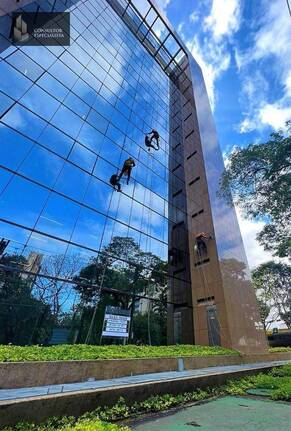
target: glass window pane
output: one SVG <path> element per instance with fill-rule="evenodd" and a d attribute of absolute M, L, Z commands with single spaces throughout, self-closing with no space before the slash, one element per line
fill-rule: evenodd
<path fill-rule="evenodd" d="M 32 82 L 24 76 L 11 66 L 4 61 L 0 61 L 0 77 L 1 75 L 0 84 L 0 90 L 1 90 L 8 95 L 16 99 L 20 98 L 28 89 L 32 84 Z"/>
<path fill-rule="evenodd" d="M 24 105 L 31 110 L 40 116 L 49 121 L 54 114 L 57 110 L 60 105 L 60 103 L 36 85 L 29 89 L 27 93 L 20 99 L 20 103 Z"/>
<path fill-rule="evenodd" d="M 2 93 L 0 93 L 0 119 L 3 114 L 3 113 L 9 109 L 9 107 L 13 105 L 14 102 L 15 104 L 14 100 Z"/>
<path fill-rule="evenodd" d="M 176 54 L 180 47 L 179 46 L 175 39 L 174 39 L 172 35 L 170 35 L 167 39 L 164 45 L 167 49 L 171 55 L 172 56 L 174 56 Z"/>
<path fill-rule="evenodd" d="M 45 127 L 47 123 L 31 112 L 17 104 L 14 105 L 2 119 L 2 121 L 18 131 L 22 131 L 26 135 L 33 139 L 35 139 L 40 135 L 42 131 Z"/>
<path fill-rule="evenodd" d="M 107 129 L 108 126 L 108 122 L 105 118 L 98 114 L 95 110 L 91 110 L 88 115 L 86 121 L 93 126 L 98 130 L 103 133 L 105 133 Z"/>
<path fill-rule="evenodd" d="M 120 159 L 121 157 L 121 148 L 105 136 L 103 142 L 99 155 L 106 160 L 110 160 L 111 163 L 116 166 L 120 166 L 119 165 L 121 161 Z"/>
<path fill-rule="evenodd" d="M 15 176 L 5 191 L 5 196 L 0 201 L 0 209 L 1 217 L 26 226 L 31 228 L 36 221 L 45 201 L 48 191 L 30 182 Z M 14 205 L 16 201 L 18 205 Z"/>
<path fill-rule="evenodd" d="M 76 144 L 75 145 L 70 154 L 69 160 L 73 162 L 82 168 L 90 172 L 92 171 L 95 162 L 97 157 L 95 154 L 80 145 Z"/>
<path fill-rule="evenodd" d="M 18 50 L 6 59 L 6 61 L 29 78 L 34 81 L 44 72 L 44 69 L 42 68 L 22 52 Z"/>
<path fill-rule="evenodd" d="M 71 164 L 67 163 L 64 167 L 59 178 L 57 183 L 55 187 L 56 190 L 78 201 L 82 201 L 88 184 L 89 178 L 90 178 L 88 174 L 81 170 L 77 167 Z"/>
<path fill-rule="evenodd" d="M 51 122 L 53 124 L 65 132 L 70 136 L 74 138 L 76 138 L 81 127 L 83 123 L 82 119 L 67 108 L 65 106 L 61 106 L 52 119 Z"/>
<path fill-rule="evenodd" d="M 157 15 L 153 8 L 152 8 L 148 14 L 146 19 L 146 23 L 147 22 L 150 27 L 154 21 L 157 17 Z"/>
<path fill-rule="evenodd" d="M 38 81 L 38 85 L 41 87 L 60 101 L 63 101 L 67 94 L 68 94 L 69 90 L 65 87 L 58 81 L 49 74 L 46 72 Z"/>
<path fill-rule="evenodd" d="M 169 32 L 164 24 L 160 18 L 158 18 L 153 25 L 152 30 L 156 36 L 161 40 L 159 41 L 164 41 L 167 36 L 169 33 Z"/>
<path fill-rule="evenodd" d="M 77 114 L 84 119 L 85 119 L 90 109 L 90 106 L 82 101 L 82 100 L 71 92 L 70 92 L 66 98 L 63 103 L 69 108 Z"/>
<path fill-rule="evenodd" d="M 57 153 L 58 154 L 63 157 L 67 157 L 67 156 L 73 145 L 74 141 L 63 133 L 61 132 L 51 125 L 48 125 L 43 131 L 39 137 L 38 142 Z"/>
<path fill-rule="evenodd" d="M 50 196 L 46 206 L 37 224 L 36 229 L 46 232 L 50 234 L 64 239 L 69 240 L 76 219 L 79 211 L 79 206 L 76 204 L 62 197 L 52 193 Z"/>
<path fill-rule="evenodd" d="M 143 17 L 146 15 L 150 7 L 150 5 L 148 1 L 146 0 L 132 0 L 133 5 L 135 6 Z"/>
<path fill-rule="evenodd" d="M 16 169 L 20 161 L 22 161 L 29 152 L 30 148 L 34 145 L 31 141 L 25 138 L 14 130 L 7 127 L 0 127 L 0 142 L 6 143 L 5 144 L 6 151 L 0 151 L 0 164 L 8 167 L 14 169 Z"/>
<path fill-rule="evenodd" d="M 56 61 L 48 70 L 51 75 L 55 77 L 63 84 L 67 87 L 70 88 L 74 85 L 78 78 L 78 76 L 67 67 L 60 61 Z"/>
<path fill-rule="evenodd" d="M 110 177 L 116 172 L 116 167 L 115 167 L 110 163 L 100 158 L 98 158 L 94 171 L 94 175 L 100 179 L 104 180 L 105 182 L 109 182 Z"/>
<path fill-rule="evenodd" d="M 105 223 L 105 217 L 102 215 L 90 210 L 86 208 L 82 208 L 78 221 L 73 234 L 72 241 L 79 244 L 83 244 L 87 247 L 98 250 L 101 244 L 102 235 Z"/>
<path fill-rule="evenodd" d="M 78 141 L 91 150 L 98 154 L 102 143 L 105 136 L 87 123 L 84 123 L 78 137 Z"/>
<path fill-rule="evenodd" d="M 96 91 L 93 89 L 81 79 L 78 79 L 78 80 L 74 86 L 73 85 L 72 91 L 76 94 L 90 106 L 93 104 L 96 97 Z M 99 87 L 100 89 L 101 84 L 101 82 Z"/>
<path fill-rule="evenodd" d="M 46 70 L 56 61 L 56 57 L 45 47 L 41 46 L 23 46 L 19 49 L 22 51 L 33 60 L 42 67 Z"/>
<path fill-rule="evenodd" d="M 72 70 L 77 74 L 80 75 L 84 69 L 84 65 L 83 67 L 73 56 L 68 53 L 68 51 L 65 51 L 63 55 L 60 57 L 61 61 L 65 64 Z"/>
<path fill-rule="evenodd" d="M 59 157 L 36 145 L 35 145 L 29 155 L 21 165 L 19 169 L 20 172 L 29 178 L 33 179 L 42 183 L 49 187 L 53 185 L 55 181 L 57 176 L 61 170 L 64 163 L 64 161 Z"/>
<path fill-rule="evenodd" d="M 96 93 L 98 93 L 100 89 L 102 84 L 100 80 L 96 78 L 94 74 L 90 73 L 89 70 L 87 70 L 85 69 L 82 74 L 81 77 Z"/>
<path fill-rule="evenodd" d="M 106 213 L 108 209 L 107 203 L 108 201 L 108 197 L 112 192 L 112 187 L 109 185 L 94 177 L 91 177 L 90 183 L 88 187 L 84 202 L 91 207 L 96 209 L 99 211 Z"/>
<path fill-rule="evenodd" d="M 120 146 L 124 146 L 123 145 L 125 139 L 125 137 L 124 133 L 123 133 L 115 127 L 113 125 L 109 124 L 106 134 L 107 138 L 108 136 L 109 138 Z"/>

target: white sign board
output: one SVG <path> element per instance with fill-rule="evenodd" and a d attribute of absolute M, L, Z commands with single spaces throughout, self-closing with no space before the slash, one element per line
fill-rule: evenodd
<path fill-rule="evenodd" d="M 102 336 L 113 337 L 117 337 L 128 338 L 129 336 L 129 330 L 130 316 L 114 314 L 105 313 L 104 321 L 104 325 L 102 333 Z"/>

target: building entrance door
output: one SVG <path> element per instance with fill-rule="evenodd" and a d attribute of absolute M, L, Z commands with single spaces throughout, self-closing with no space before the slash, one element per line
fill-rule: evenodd
<path fill-rule="evenodd" d="M 220 331 L 218 319 L 217 314 L 217 310 L 216 306 L 212 306 L 207 308 L 207 319 L 208 331 L 209 345 L 212 346 L 220 346 L 221 344 Z"/>

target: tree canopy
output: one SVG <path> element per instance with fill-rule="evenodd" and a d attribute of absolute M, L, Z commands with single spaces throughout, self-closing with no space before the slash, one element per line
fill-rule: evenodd
<path fill-rule="evenodd" d="M 100 288 L 105 287 L 119 290 L 121 292 L 131 293 L 134 287 L 135 293 L 145 292 L 152 284 L 159 286 L 163 286 L 167 284 L 167 263 L 163 261 L 157 256 L 149 252 L 143 252 L 138 245 L 132 238 L 115 236 L 112 240 L 109 245 L 105 247 L 97 258 L 92 258 L 90 264 L 82 269 L 76 278 L 76 289 L 81 295 L 82 302 L 88 305 L 95 304 L 100 294 Z M 132 298 L 121 293 L 119 297 L 115 295 L 116 299 L 117 305 L 128 308 Z M 83 286 L 87 281 L 90 285 Z"/>
<path fill-rule="evenodd" d="M 287 291 L 291 286 L 291 268 L 289 265 L 282 263 L 277 263 L 273 261 L 271 261 L 262 264 L 255 269 L 252 274 L 254 287 L 255 287 L 260 304 L 261 314 L 265 315 L 270 306 L 275 309 L 275 313 L 273 321 L 275 321 L 279 318 L 284 321 L 287 327 L 291 329 L 291 313 L 290 292 Z M 265 316 L 264 321 L 266 321 L 267 316 Z"/>
<path fill-rule="evenodd" d="M 166 313 L 167 269 L 167 263 L 151 252 L 143 252 L 133 238 L 116 236 L 112 238 L 111 243 L 104 247 L 98 257 L 93 257 L 87 266 L 83 268 L 75 278 L 76 283 L 75 288 L 80 295 L 81 312 L 79 333 L 77 342 L 84 342 L 89 334 L 91 343 L 99 342 L 106 305 L 118 306 L 125 309 L 130 309 L 133 305 L 133 294 L 145 294 L 149 296 L 159 296 L 161 302 L 154 304 L 150 315 L 155 329 L 160 328 L 161 334 L 165 332 Z M 135 316 L 133 326 L 136 339 L 147 342 L 147 330 L 139 327 L 148 321 L 145 317 Z M 116 289 L 115 292 L 101 292 L 102 288 Z M 159 316 L 152 317 L 153 312 Z M 158 342 L 155 335 L 153 341 Z M 94 329 L 89 331 L 90 326 Z"/>
<path fill-rule="evenodd" d="M 33 295 L 31 281 L 29 278 L 25 278 L 19 272 L 2 269 L 0 271 L 0 344 L 6 344 L 10 343 L 17 344 L 45 343 L 49 340 L 53 323 L 49 307 L 41 300 L 36 299 Z M 26 264 L 27 260 L 22 255 L 8 255 L 1 258 L 1 264 L 17 268 L 22 264 Z"/>
<path fill-rule="evenodd" d="M 260 243 L 268 250 L 273 251 L 276 256 L 283 257 L 290 256 L 291 248 L 290 228 L 291 210 L 291 121 L 286 124 L 286 131 L 280 130 L 271 134 L 269 139 L 266 143 L 251 144 L 244 148 L 235 149 L 229 156 L 229 162 L 221 178 L 221 194 L 231 202 L 231 190 L 234 201 L 244 212 L 247 217 L 259 217 L 267 223 L 258 236 Z"/>

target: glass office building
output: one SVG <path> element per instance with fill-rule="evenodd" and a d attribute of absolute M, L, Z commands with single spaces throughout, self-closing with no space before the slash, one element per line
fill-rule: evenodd
<path fill-rule="evenodd" d="M 0 343 L 116 342 L 117 339 L 101 338 L 105 307 L 109 305 L 130 310 L 129 341 L 158 344 L 174 343 L 219 344 L 244 350 L 249 345 L 260 351 L 265 345 L 235 213 L 219 200 L 216 194 L 219 176 L 223 165 L 201 72 L 195 61 L 151 0 L 60 0 L 3 2 L 0 19 L 0 170 L 0 236 L 3 240 L 0 265 Z M 70 12 L 70 46 L 16 46 L 10 42 L 11 13 L 18 11 L 41 12 Z M 108 181 L 113 174 L 120 174 L 124 161 L 130 158 L 135 162 L 128 185 L 125 174 L 120 181 L 122 193 L 115 191 Z M 197 254 L 195 239 L 200 231 L 211 233 L 205 256 Z M 147 149 L 144 138 L 153 128 L 160 134 L 160 150 Z"/>

